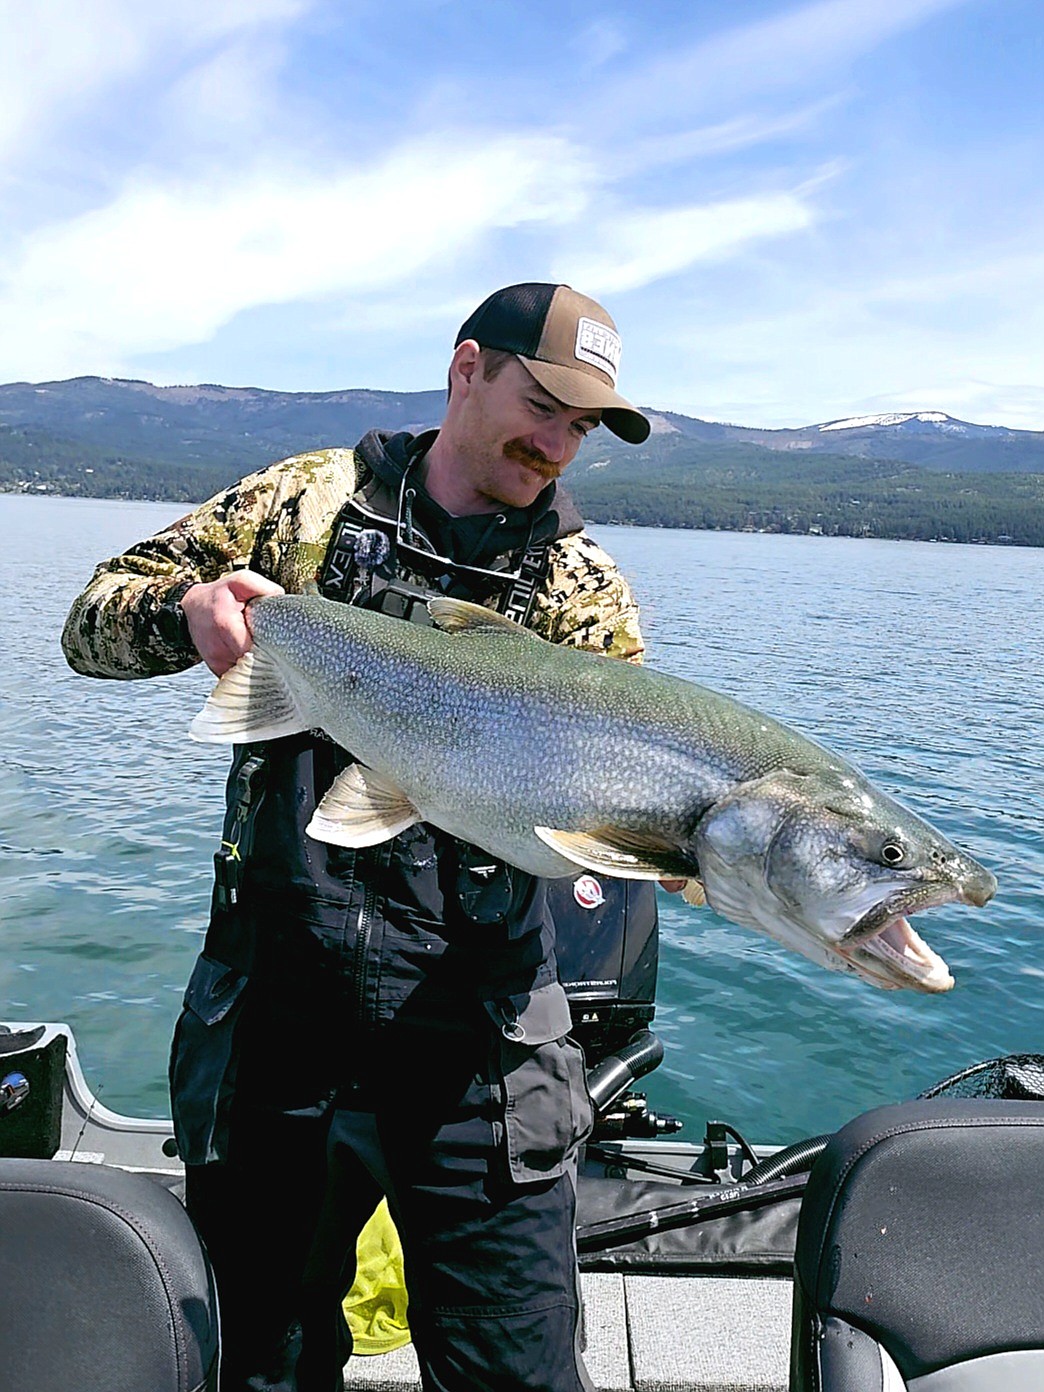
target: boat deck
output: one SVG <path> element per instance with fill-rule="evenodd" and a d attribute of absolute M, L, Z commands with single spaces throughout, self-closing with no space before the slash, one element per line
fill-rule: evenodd
<path fill-rule="evenodd" d="M 582 1277 L 587 1338 L 585 1362 L 597 1392 L 787 1392 L 791 1307 L 791 1282 L 776 1278 L 669 1277 L 585 1272 Z M 420 1386 L 416 1357 L 411 1345 L 389 1354 L 354 1358 L 345 1369 L 345 1387 L 370 1392 L 415 1392 Z"/>
<path fill-rule="evenodd" d="M 785 1278 L 587 1272 L 581 1275 L 587 1343 L 585 1361 L 597 1392 L 787 1392 L 791 1312 L 791 1281 Z M 126 1117 L 110 1111 L 92 1094 L 80 1069 L 71 1030 L 61 1024 L 45 1026 L 44 1044 L 56 1034 L 66 1035 L 67 1047 L 59 1158 L 145 1171 L 177 1192 L 182 1176 L 180 1163 L 167 1157 L 171 1122 Z M 411 1344 L 391 1353 L 354 1357 L 346 1367 L 345 1387 L 373 1392 L 413 1392 L 421 1387 L 416 1358 Z M 700 1147 L 674 1142 L 652 1141 L 628 1144 L 628 1154 L 675 1162 L 682 1173 L 690 1169 Z M 27 1023 L 14 1028 L 30 1030 L 40 1027 Z"/>

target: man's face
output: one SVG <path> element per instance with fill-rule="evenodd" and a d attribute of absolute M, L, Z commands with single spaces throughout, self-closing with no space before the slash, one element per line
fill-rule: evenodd
<path fill-rule="evenodd" d="M 541 387 L 517 358 L 510 358 L 492 380 L 484 379 L 481 361 L 472 375 L 455 421 L 453 441 L 461 475 L 485 501 L 522 508 L 532 503 L 551 480 L 558 477 L 575 455 L 585 435 L 599 424 L 600 413 L 596 410 L 572 408 L 560 402 Z"/>

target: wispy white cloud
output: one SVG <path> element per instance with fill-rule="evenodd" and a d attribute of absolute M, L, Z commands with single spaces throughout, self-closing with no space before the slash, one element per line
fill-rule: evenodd
<path fill-rule="evenodd" d="M 111 87 L 146 74 L 156 65 L 173 72 L 186 55 L 204 53 L 212 46 L 239 34 L 289 22 L 307 10 L 314 0 L 168 0 L 156 5 L 143 5 L 137 0 L 93 0 L 86 6 L 76 0 L 36 0 L 31 4 L 0 0 L 0 163 L 28 159 L 53 134 L 56 126 L 84 111 Z"/>
<path fill-rule="evenodd" d="M 557 223 L 575 218 L 583 206 L 590 175 L 583 158 L 563 141 L 546 136 L 457 134 L 408 144 L 368 167 L 316 172 L 288 168 L 241 171 L 222 180 L 185 186 L 161 182 L 134 182 L 110 205 L 32 235 L 0 271 L 0 319 L 5 325 L 0 376 L 116 370 L 134 355 L 201 341 L 247 307 L 389 287 L 439 259 L 456 257 L 467 245 L 496 231 L 530 222 Z M 423 217 L 403 217 L 404 190 Z"/>
<path fill-rule="evenodd" d="M 612 108 L 618 127 L 650 127 L 666 120 L 683 120 L 686 113 L 719 110 L 723 106 L 800 88 L 811 80 L 837 80 L 855 61 L 890 39 L 946 11 L 967 4 L 970 0 L 817 0 L 752 23 L 731 25 L 714 35 L 634 65 L 614 83 Z"/>
<path fill-rule="evenodd" d="M 980 248 L 978 257 L 961 259 L 935 274 L 897 275 L 869 266 L 843 284 L 807 269 L 797 274 L 775 313 L 754 313 L 721 306 L 696 326 L 676 326 L 664 336 L 675 359 L 687 363 L 689 390 L 668 400 L 649 382 L 642 400 L 712 419 L 781 426 L 896 409 L 937 409 L 964 419 L 1031 429 L 1044 429 L 1044 253 L 1001 246 Z"/>
<path fill-rule="evenodd" d="M 844 93 L 837 92 L 815 102 L 776 114 L 744 113 L 726 120 L 689 130 L 678 131 L 626 141 L 613 165 L 614 175 L 623 176 L 644 170 L 733 153 L 770 143 L 808 129 L 818 123 L 844 101 Z"/>
<path fill-rule="evenodd" d="M 209 152 L 217 158 L 230 149 L 239 150 L 264 139 L 266 145 L 280 128 L 275 119 L 278 107 L 274 97 L 286 56 L 278 37 L 267 30 L 232 34 L 226 42 L 181 70 L 167 89 L 156 94 L 153 102 L 158 136 L 167 147 L 180 146 L 196 163 Z M 282 126 L 285 130 L 293 114 L 283 111 Z"/>
<path fill-rule="evenodd" d="M 533 14 L 484 7 L 415 0 L 403 9 L 368 0 L 96 0 L 86 9 L 70 0 L 0 1 L 0 322 L 0 380 L 88 372 L 185 377 L 198 366 L 212 380 L 329 385 L 432 386 L 431 352 L 497 280 L 559 277 L 606 298 L 626 334 L 628 395 L 699 414 L 777 425 L 905 405 L 937 407 L 973 418 L 1044 424 L 1044 284 L 1031 173 L 1042 152 L 1039 126 L 984 106 L 984 120 L 950 140 L 944 119 L 970 76 L 952 61 L 992 7 L 983 0 L 776 0 L 758 20 L 724 0 L 685 13 L 671 0 L 652 0 L 640 17 L 616 1 L 563 15 L 556 52 L 539 48 Z M 945 17 L 948 41 L 925 47 L 920 29 Z"/>
<path fill-rule="evenodd" d="M 626 51 L 628 46 L 628 37 L 622 24 L 603 15 L 585 26 L 573 39 L 571 46 L 583 64 L 596 69 Z"/>
<path fill-rule="evenodd" d="M 559 254 L 555 274 L 600 294 L 636 289 L 705 261 L 728 257 L 753 240 L 785 235 L 808 228 L 814 220 L 813 209 L 796 194 L 782 193 L 710 204 L 627 213 L 613 212 L 584 227 L 584 244 L 569 253 Z"/>

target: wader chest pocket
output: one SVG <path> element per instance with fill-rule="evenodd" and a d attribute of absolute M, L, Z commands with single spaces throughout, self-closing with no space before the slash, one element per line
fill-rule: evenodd
<path fill-rule="evenodd" d="M 505 924 L 515 903 L 517 871 L 478 848 L 462 842 L 457 842 L 457 895 L 461 909 L 467 920 L 474 924 L 497 926 Z"/>
<path fill-rule="evenodd" d="M 528 993 L 486 1003 L 486 1009 L 500 1033 L 496 1048 L 503 1105 L 503 1123 L 509 1173 L 516 1182 L 530 1182 L 559 1176 L 570 1166 L 577 1148 L 593 1127 L 593 1111 L 586 1085 L 586 1070 L 582 1048 L 566 1036 L 571 1024 L 568 1000 L 560 984 L 552 983 Z"/>
<path fill-rule="evenodd" d="M 173 1039 L 170 1071 L 174 1129 L 180 1157 L 187 1164 L 201 1164 L 224 1160 L 227 1143 L 228 1119 L 234 1088 L 238 1055 L 235 1034 L 247 978 L 214 959 L 200 955 L 189 981 Z"/>

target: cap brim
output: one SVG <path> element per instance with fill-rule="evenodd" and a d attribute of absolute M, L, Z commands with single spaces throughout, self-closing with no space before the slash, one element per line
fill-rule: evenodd
<path fill-rule="evenodd" d="M 646 417 L 610 387 L 583 371 L 518 355 L 520 360 L 539 384 L 560 402 L 577 409 L 599 409 L 602 413 L 602 422 L 609 430 L 628 443 L 641 444 L 649 437 L 651 426 Z"/>

